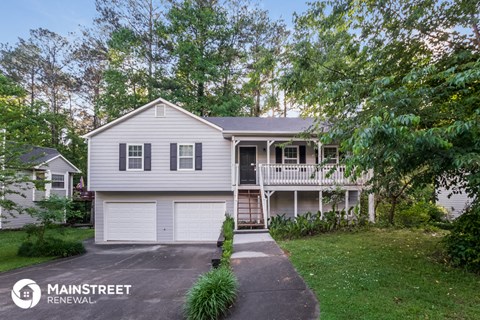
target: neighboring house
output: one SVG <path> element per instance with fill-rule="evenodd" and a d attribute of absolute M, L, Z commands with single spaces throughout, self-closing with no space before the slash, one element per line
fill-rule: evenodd
<path fill-rule="evenodd" d="M 56 149 L 40 147 L 32 147 L 31 150 L 20 156 L 20 160 L 26 164 L 35 163 L 36 165 L 29 171 L 23 172 L 23 174 L 31 175 L 32 180 L 45 180 L 50 181 L 37 189 L 33 183 L 28 183 L 23 187 L 27 190 L 17 190 L 23 195 L 17 194 L 11 194 L 7 195 L 8 198 L 23 207 L 31 207 L 35 205 L 35 202 L 49 197 L 52 193 L 59 196 L 72 196 L 73 186 L 73 175 L 81 171 L 60 154 Z M 20 228 L 29 223 L 34 223 L 36 220 L 26 213 L 21 214 L 14 213 L 14 217 L 0 207 L 0 229 L 13 228 Z"/>
<path fill-rule="evenodd" d="M 313 119 L 287 118 L 203 118 L 196 116 L 177 106 L 162 99 L 158 99 L 134 111 L 85 135 L 88 140 L 89 168 L 88 189 L 95 192 L 95 242 L 118 241 L 150 241 L 154 242 L 193 241 L 215 241 L 218 237 L 220 228 L 226 212 L 235 218 L 236 228 L 266 228 L 269 216 L 284 214 L 293 217 L 308 211 L 314 212 L 330 210 L 332 204 L 325 200 L 333 190 L 340 190 L 344 197 L 340 204 L 340 208 L 357 206 L 366 176 L 354 182 L 344 176 L 344 167 L 336 166 L 340 158 L 337 145 L 322 146 L 316 137 L 307 141 L 297 136 L 313 125 Z M 373 197 L 369 198 L 370 219 L 373 219 Z M 320 169 L 317 164 L 326 160 L 329 164 Z"/>
<path fill-rule="evenodd" d="M 455 193 L 445 188 L 438 188 L 437 191 L 437 199 L 436 204 L 445 208 L 449 215 L 449 219 L 455 219 L 461 215 L 466 207 L 471 203 L 473 199 L 468 196 L 464 190 L 459 190 Z"/>

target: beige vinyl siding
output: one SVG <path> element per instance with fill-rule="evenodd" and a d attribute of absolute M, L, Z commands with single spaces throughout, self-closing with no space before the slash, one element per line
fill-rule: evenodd
<path fill-rule="evenodd" d="M 229 214 L 233 215 L 233 192 L 96 192 L 95 205 L 95 242 L 104 242 L 104 203 L 110 201 L 132 201 L 139 202 L 156 201 L 157 205 L 157 242 L 174 242 L 174 237 L 173 231 L 174 229 L 174 218 L 173 214 L 174 206 L 174 202 L 197 202 L 226 201 L 226 209 Z"/>
<path fill-rule="evenodd" d="M 155 117 L 155 108 L 151 107 L 92 137 L 90 143 L 90 176 L 89 189 L 95 191 L 231 191 L 230 173 L 231 159 L 231 141 L 224 139 L 220 131 L 173 108 L 166 106 L 166 117 Z M 170 143 L 202 143 L 202 155 L 203 169 L 198 171 L 170 171 Z M 151 171 L 119 171 L 119 143 L 151 143 Z"/>

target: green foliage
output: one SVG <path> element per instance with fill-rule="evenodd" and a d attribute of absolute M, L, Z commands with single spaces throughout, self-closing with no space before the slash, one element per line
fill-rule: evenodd
<path fill-rule="evenodd" d="M 234 221 L 233 217 L 227 215 L 223 223 L 222 228 L 223 233 L 224 237 L 224 241 L 222 247 L 222 255 L 220 265 L 223 267 L 230 267 L 230 259 L 233 252 L 233 248 L 234 226 Z"/>
<path fill-rule="evenodd" d="M 471 207 L 466 209 L 462 215 L 454 221 L 451 233 L 445 237 L 445 246 L 448 254 L 453 265 L 464 267 L 468 270 L 475 272 L 480 273 L 480 204 L 477 200 Z"/>
<path fill-rule="evenodd" d="M 85 253 L 86 251 L 81 241 L 66 241 L 61 239 L 55 238 L 46 238 L 42 241 L 35 241 L 37 242 L 26 241 L 22 243 L 18 250 L 18 256 L 25 257 L 67 257 L 71 256 Z"/>
<path fill-rule="evenodd" d="M 233 252 L 233 240 L 225 240 L 222 247 L 222 255 L 220 264 L 222 267 L 226 267 L 230 266 L 230 259 Z"/>
<path fill-rule="evenodd" d="M 205 274 L 201 275 L 197 281 L 187 294 L 185 308 L 185 314 L 187 319 L 192 320 L 208 320 L 217 319 L 226 313 L 228 309 L 233 303 L 236 297 L 238 285 L 237 279 L 231 270 L 225 266 L 217 269 L 213 269 Z"/>
<path fill-rule="evenodd" d="M 26 239 L 28 236 L 24 230 L 0 230 L 0 272 L 2 272 L 39 263 L 55 259 L 57 257 L 24 257 L 18 256 L 18 252 L 19 248 L 23 242 L 33 242 L 32 238 Z M 94 229 L 66 228 L 51 228 L 46 231 L 46 238 L 52 238 L 61 239 L 65 241 L 71 241 L 76 242 L 85 240 L 93 237 L 94 233 Z"/>
<path fill-rule="evenodd" d="M 466 3 L 408 0 L 366 1 L 334 0 L 325 2 L 314 2 L 308 11 L 297 17 L 294 41 L 290 55 L 290 65 L 282 82 L 289 94 L 297 103 L 305 105 L 304 114 L 317 117 L 319 125 L 326 120 L 335 123 L 334 127 L 321 137 L 324 144 L 340 141 L 348 174 L 356 175 L 373 169 L 374 174 L 369 182 L 373 191 L 390 203 L 388 218 L 390 224 L 394 223 L 394 214 L 403 195 L 413 189 L 427 185 L 445 186 L 456 185 L 464 186 L 471 195 L 478 194 L 480 186 L 480 123 L 479 96 L 480 62 L 478 28 L 478 7 Z"/>
<path fill-rule="evenodd" d="M 31 230 L 30 234 L 36 236 L 38 242 L 43 242 L 45 231 L 52 226 L 57 223 L 65 222 L 69 218 L 77 217 L 82 215 L 80 211 L 73 210 L 73 203 L 72 199 L 65 197 L 60 197 L 56 195 L 51 195 L 50 197 L 37 202 L 36 203 L 36 207 L 32 207 L 25 209 L 28 213 L 39 221 L 38 226 L 35 227 L 27 226 L 27 230 Z M 37 230 L 33 231 L 36 227 Z"/>
<path fill-rule="evenodd" d="M 234 221 L 233 217 L 227 215 L 223 223 L 222 228 L 225 239 L 226 240 L 233 240 L 234 232 Z"/>
<path fill-rule="evenodd" d="M 284 214 L 271 217 L 269 221 L 269 231 L 273 238 L 278 240 L 285 239 L 296 239 L 302 237 L 338 230 L 352 229 L 359 226 L 364 226 L 368 224 L 367 216 L 363 216 L 360 212 L 358 207 L 349 209 L 348 215 L 343 209 L 342 211 L 332 210 L 324 213 L 323 218 L 320 212 L 314 213 L 308 212 L 295 218 L 287 217 Z"/>

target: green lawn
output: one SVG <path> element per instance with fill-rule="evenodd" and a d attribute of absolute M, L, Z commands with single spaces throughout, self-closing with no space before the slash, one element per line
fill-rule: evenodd
<path fill-rule="evenodd" d="M 17 249 L 26 237 L 26 233 L 23 231 L 16 231 L 2 230 L 0 233 L 0 272 L 10 270 L 43 262 L 55 259 L 55 257 L 21 257 L 17 256 Z M 93 237 L 94 232 L 93 229 L 83 229 L 65 228 L 64 234 L 56 236 L 66 240 L 84 240 Z M 59 233 L 57 229 L 47 230 L 47 235 L 54 236 Z"/>
<path fill-rule="evenodd" d="M 289 253 L 292 262 L 319 300 L 322 320 L 335 319 L 346 319 L 350 320 L 367 319 L 480 319 L 480 276 L 453 269 L 439 262 L 440 241 L 442 237 L 439 233 L 428 234 L 420 231 L 374 229 L 355 233 L 342 233 L 328 234 L 296 240 L 279 242 L 281 246 Z"/>

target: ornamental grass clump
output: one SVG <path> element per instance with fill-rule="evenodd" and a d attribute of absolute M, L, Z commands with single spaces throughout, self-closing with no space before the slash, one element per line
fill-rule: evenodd
<path fill-rule="evenodd" d="M 186 299 L 185 312 L 186 318 L 190 320 L 206 320 L 217 319 L 226 313 L 228 309 L 233 303 L 236 297 L 238 285 L 237 279 L 233 273 L 228 267 L 223 266 L 217 269 L 214 269 L 200 276 L 192 288 L 188 291 Z"/>

